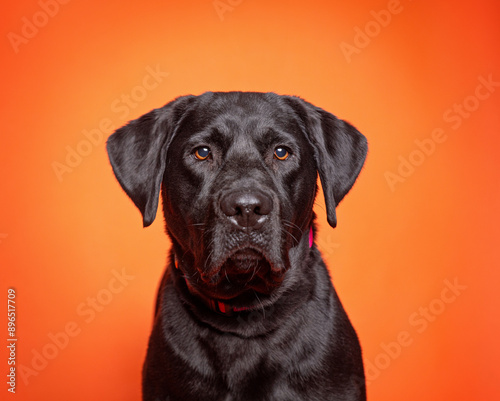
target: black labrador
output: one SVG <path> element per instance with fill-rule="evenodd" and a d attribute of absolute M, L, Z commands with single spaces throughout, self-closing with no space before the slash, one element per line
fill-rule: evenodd
<path fill-rule="evenodd" d="M 336 207 L 353 185 L 363 165 L 367 151 L 367 139 L 350 124 L 299 98 L 268 93 L 238 92 L 211 93 L 181 97 L 132 121 L 108 138 L 107 149 L 113 170 L 120 184 L 141 212 L 146 227 L 154 221 L 161 192 L 166 231 L 172 242 L 168 265 L 159 289 L 154 323 L 143 371 L 143 399 L 154 401 L 231 401 L 366 400 L 365 381 L 359 340 L 331 283 L 328 271 L 314 242 L 314 204 L 318 174 L 324 191 L 328 223 L 336 227 Z"/>

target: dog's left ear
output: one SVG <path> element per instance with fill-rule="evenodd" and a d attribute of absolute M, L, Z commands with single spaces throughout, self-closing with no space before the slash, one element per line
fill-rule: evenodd
<path fill-rule="evenodd" d="M 124 190 L 140 211 L 143 217 L 143 226 L 147 227 L 155 220 L 159 199 L 159 194 L 167 160 L 167 154 L 168 146 L 178 121 L 194 96 L 186 96 L 177 99 L 160 108 L 155 109 L 115 131 L 107 140 L 107 151 L 115 176 Z"/>
<path fill-rule="evenodd" d="M 361 170 L 366 157 L 368 148 L 366 137 L 350 124 L 319 108 L 299 98 L 288 96 L 287 101 L 292 106 L 304 125 L 303 127 L 310 143 L 314 149 L 317 168 L 320 178 L 325 198 L 328 223 L 334 228 L 337 223 L 335 208 L 352 187 Z"/>

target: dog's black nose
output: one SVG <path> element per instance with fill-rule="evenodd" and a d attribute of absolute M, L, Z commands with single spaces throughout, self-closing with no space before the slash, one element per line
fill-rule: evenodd
<path fill-rule="evenodd" d="M 253 192 L 237 191 L 229 194 L 221 199 L 220 206 L 224 214 L 232 219 L 235 223 L 244 228 L 256 228 L 260 227 L 266 218 L 267 215 L 272 211 L 273 205 L 272 199 L 268 196 L 260 192 Z"/>

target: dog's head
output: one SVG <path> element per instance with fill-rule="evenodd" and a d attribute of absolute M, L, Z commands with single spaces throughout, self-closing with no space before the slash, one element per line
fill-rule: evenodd
<path fill-rule="evenodd" d="M 318 172 L 325 195 L 328 223 L 336 226 L 335 208 L 353 185 L 363 165 L 367 150 L 366 138 L 352 126 L 329 113 L 298 98 L 270 93 L 228 92 L 182 97 L 148 113 L 117 130 L 108 140 L 107 149 L 114 172 L 122 187 L 142 213 L 144 226 L 149 226 L 155 219 L 161 189 L 167 232 L 171 238 L 178 261 L 190 288 L 207 297 L 246 305 L 270 295 L 280 286 L 290 265 L 290 251 L 298 246 L 308 247 L 309 232 L 313 219 L 313 204 L 317 189 L 316 182 Z"/>

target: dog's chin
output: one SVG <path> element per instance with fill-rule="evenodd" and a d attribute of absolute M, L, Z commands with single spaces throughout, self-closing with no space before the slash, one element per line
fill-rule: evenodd
<path fill-rule="evenodd" d="M 228 256 L 216 270 L 216 273 L 210 277 L 203 280 L 203 293 L 210 298 L 229 301 L 237 305 L 241 305 L 250 304 L 268 297 L 281 285 L 284 277 L 284 269 L 271 263 L 262 252 L 253 248 L 245 248 L 236 251 Z"/>

